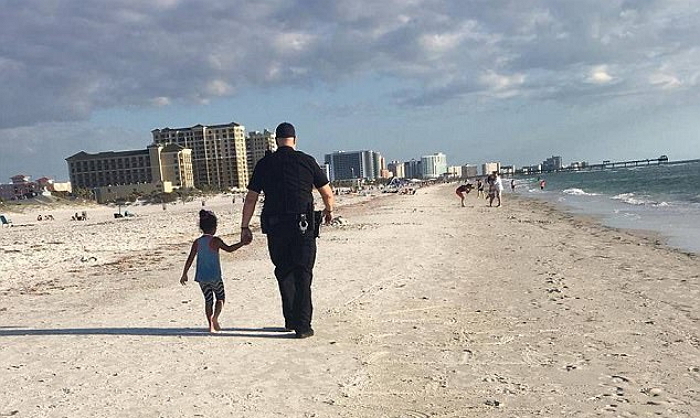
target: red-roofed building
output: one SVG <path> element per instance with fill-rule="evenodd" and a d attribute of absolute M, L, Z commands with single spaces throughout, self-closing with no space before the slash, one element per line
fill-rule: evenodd
<path fill-rule="evenodd" d="M 42 187 L 36 182 L 31 182 L 29 176 L 21 174 L 10 177 L 11 180 L 11 184 L 0 184 L 0 197 L 4 200 L 18 200 L 33 197 L 40 193 L 41 193 Z"/>

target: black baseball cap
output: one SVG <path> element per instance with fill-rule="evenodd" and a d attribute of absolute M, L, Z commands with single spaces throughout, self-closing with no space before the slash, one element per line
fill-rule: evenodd
<path fill-rule="evenodd" d="M 293 125 L 292 124 L 287 122 L 282 122 L 284 123 L 279 124 L 276 129 L 276 138 L 285 138 L 296 137 L 295 129 Z"/>

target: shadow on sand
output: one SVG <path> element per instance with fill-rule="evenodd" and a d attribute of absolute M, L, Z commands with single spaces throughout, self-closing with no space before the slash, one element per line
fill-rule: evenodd
<path fill-rule="evenodd" d="M 250 328 L 224 328 L 218 333 L 209 333 L 205 328 L 149 328 L 145 327 L 83 328 L 30 329 L 21 327 L 4 326 L 0 328 L 0 337 L 19 336 L 52 336 L 75 335 L 111 335 L 124 336 L 189 337 L 232 337 L 255 338 L 270 338 L 285 339 L 294 338 L 295 334 L 282 328 L 274 327 Z"/>

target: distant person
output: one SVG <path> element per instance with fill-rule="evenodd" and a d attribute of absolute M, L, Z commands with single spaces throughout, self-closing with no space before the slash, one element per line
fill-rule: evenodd
<path fill-rule="evenodd" d="M 484 189 L 484 185 L 481 179 L 477 179 L 477 198 L 480 198 L 485 197 Z"/>
<path fill-rule="evenodd" d="M 513 192 L 515 192 L 516 186 L 514 179 L 511 179 L 510 184 L 512 193 Z"/>
<path fill-rule="evenodd" d="M 540 185 L 540 189 L 543 190 L 544 190 L 546 185 L 546 181 L 543 179 L 541 179 L 539 185 Z"/>
<path fill-rule="evenodd" d="M 498 202 L 496 207 L 500 207 L 501 205 L 502 193 L 504 189 L 501 176 L 498 172 L 494 172 L 495 178 L 496 194 L 496 198 Z"/>
<path fill-rule="evenodd" d="M 493 206 L 493 201 L 496 200 L 498 202 L 496 207 L 501 207 L 501 193 L 503 189 L 502 181 L 500 177 L 496 171 L 495 171 L 487 177 L 487 182 L 489 186 L 488 194 L 489 206 Z"/>
<path fill-rule="evenodd" d="M 213 212 L 205 210 L 199 210 L 199 226 L 203 235 L 194 241 L 184 267 L 180 282 L 184 286 L 188 280 L 188 272 L 196 255 L 197 260 L 195 277 L 195 281 L 199 283 L 205 302 L 205 312 L 210 332 L 215 333 L 221 330 L 218 319 L 222 311 L 225 300 L 225 292 L 221 269 L 219 253 L 220 249 L 231 253 L 245 245 L 240 241 L 233 245 L 226 245 L 221 238 L 214 236 L 217 229 L 217 218 Z"/>
<path fill-rule="evenodd" d="M 492 203 L 495 197 L 495 176 L 492 175 L 494 174 L 489 174 L 486 178 L 486 184 L 488 187 L 486 198 L 489 202 L 489 206 L 492 206 Z"/>
<path fill-rule="evenodd" d="M 465 198 L 468 193 L 473 189 L 473 185 L 470 183 L 466 183 L 468 184 L 460 185 L 455 191 L 455 193 L 460 197 L 461 201 L 461 206 L 465 208 Z"/>

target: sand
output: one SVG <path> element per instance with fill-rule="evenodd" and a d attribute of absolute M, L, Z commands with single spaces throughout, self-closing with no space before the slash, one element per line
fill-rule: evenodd
<path fill-rule="evenodd" d="M 89 207 L 87 222 L 69 221 L 75 207 L 11 214 L 14 222 L 35 225 L 0 229 L 0 417 L 216 417 L 552 417 L 633 416 L 697 417 L 700 409 L 699 257 L 665 247 L 659 241 L 600 226 L 593 221 L 562 213 L 549 205 L 506 194 L 503 208 L 489 208 L 471 193 L 463 209 L 449 184 L 419 189 L 416 195 L 379 194 L 361 197 L 343 197 L 338 212 L 349 224 L 322 228 L 314 280 L 314 337 L 300 341 L 277 329 L 283 325 L 277 289 L 263 236 L 256 229 L 254 243 L 232 254 L 221 254 L 228 300 L 221 318 L 224 333 L 207 334 L 200 291 L 195 284 L 177 284 L 192 239 L 198 237 L 196 212 L 202 207 L 199 201 L 181 205 L 131 207 L 137 217 L 114 220 L 112 207 Z M 230 195 L 206 200 L 220 218 L 219 234 L 226 242 L 237 242 L 241 203 L 232 204 Z M 53 213 L 55 222 L 36 222 L 38 213 Z"/>

